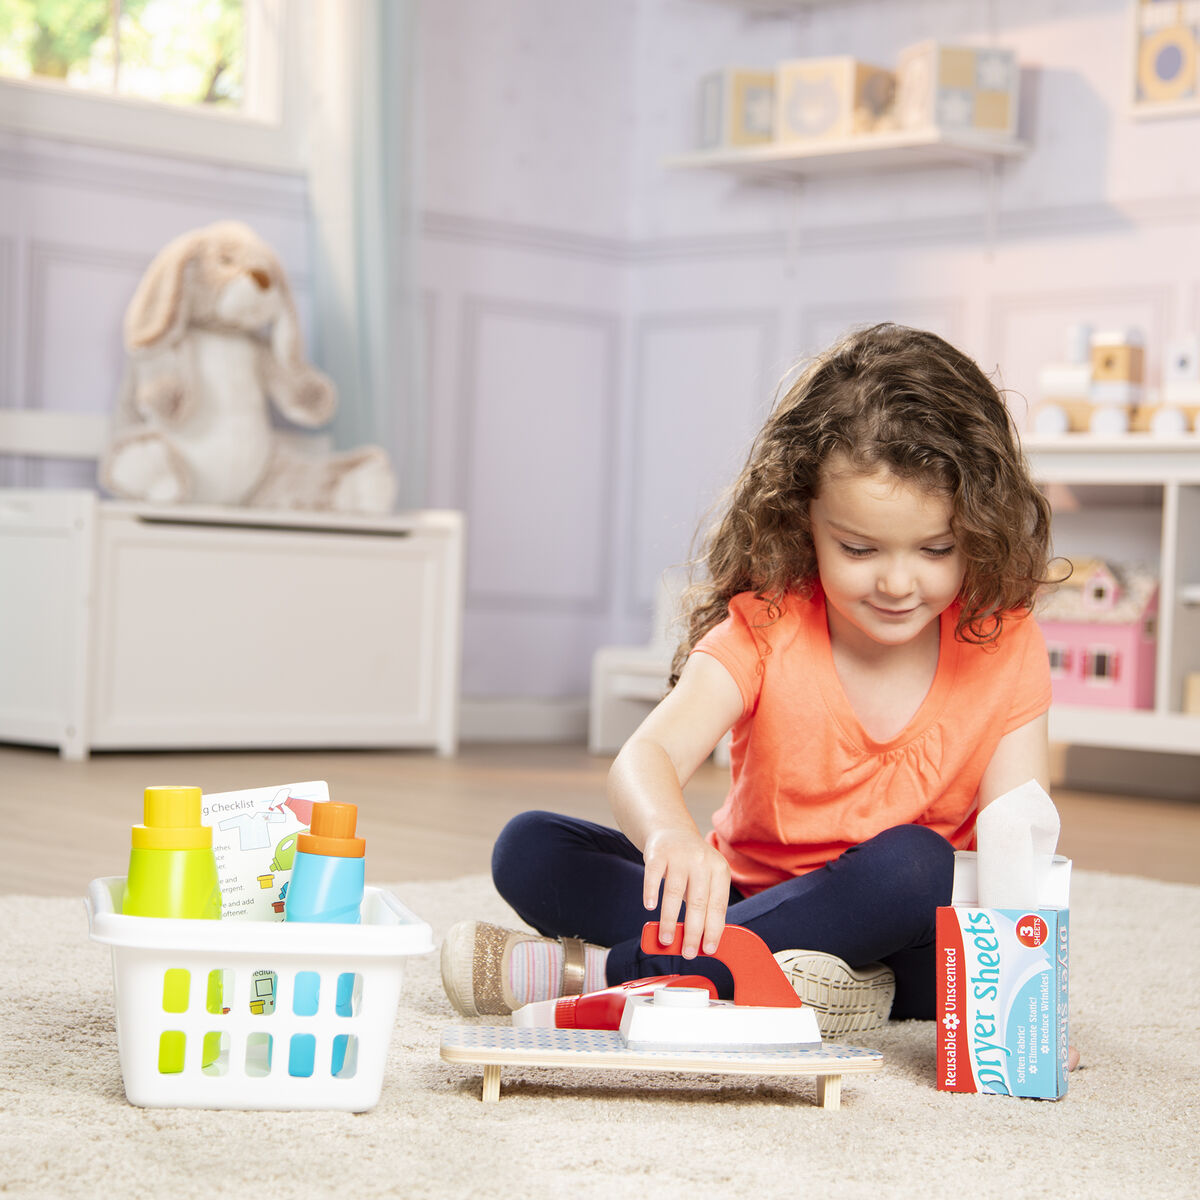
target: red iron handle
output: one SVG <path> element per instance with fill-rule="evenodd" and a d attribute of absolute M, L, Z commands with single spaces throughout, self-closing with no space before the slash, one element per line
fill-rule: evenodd
<path fill-rule="evenodd" d="M 729 969 L 734 981 L 734 1002 L 741 1005 L 763 1007 L 801 1007 L 801 1001 L 763 940 L 746 928 L 734 925 L 726 925 L 715 952 L 709 956 L 722 963 Z M 674 940 L 668 946 L 659 943 L 659 922 L 648 922 L 643 927 L 641 945 L 642 952 L 659 955 L 680 955 L 683 943 L 683 927 L 677 923 Z"/>

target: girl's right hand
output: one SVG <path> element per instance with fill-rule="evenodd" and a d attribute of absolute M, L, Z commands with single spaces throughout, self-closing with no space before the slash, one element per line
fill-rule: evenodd
<path fill-rule="evenodd" d="M 669 828 L 652 832 L 642 850 L 645 864 L 643 904 L 651 912 L 658 904 L 660 887 L 662 896 L 659 924 L 660 944 L 669 945 L 674 939 L 681 906 L 686 903 L 682 957 L 693 959 L 702 947 L 705 954 L 715 953 L 724 928 L 731 878 L 730 868 L 725 858 L 694 829 Z"/>

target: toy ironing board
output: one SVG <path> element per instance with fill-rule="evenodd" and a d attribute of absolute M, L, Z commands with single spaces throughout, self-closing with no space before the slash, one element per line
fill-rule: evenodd
<path fill-rule="evenodd" d="M 615 1030 L 462 1025 L 445 1029 L 441 1042 L 441 1057 L 448 1062 L 483 1065 L 483 1102 L 499 1100 L 501 1071 L 504 1066 L 539 1066 L 581 1070 L 608 1069 L 688 1073 L 799 1076 L 816 1076 L 818 1106 L 839 1109 L 843 1074 L 876 1070 L 882 1063 L 881 1052 L 831 1043 L 787 1049 L 689 1048 L 682 1045 L 649 1049 L 631 1046 L 622 1032 Z M 728 925 L 713 957 L 727 965 L 734 979 L 734 1004 L 776 1011 L 800 1007 L 800 1001 L 765 944 L 749 930 Z M 649 923 L 643 928 L 642 949 L 651 954 L 678 955 L 682 948 L 682 928 L 669 946 L 659 945 L 657 923 Z"/>

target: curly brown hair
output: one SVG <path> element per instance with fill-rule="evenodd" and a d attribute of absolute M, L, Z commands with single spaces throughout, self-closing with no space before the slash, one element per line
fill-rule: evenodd
<path fill-rule="evenodd" d="M 747 462 L 730 490 L 694 564 L 705 577 L 685 593 L 684 634 L 672 664 L 672 686 L 695 643 L 727 616 L 732 596 L 753 591 L 776 620 L 788 591 L 810 595 L 818 577 L 808 507 L 819 492 L 824 465 L 835 455 L 844 455 L 852 467 L 869 474 L 880 468 L 948 496 L 952 507 L 951 527 L 965 564 L 956 637 L 967 642 L 988 643 L 999 637 L 1006 612 L 1031 609 L 1048 568 L 1050 508 L 1031 479 L 1011 414 L 998 390 L 973 360 L 933 333 L 887 323 L 853 332 L 809 363 L 783 396 L 754 441 Z"/>

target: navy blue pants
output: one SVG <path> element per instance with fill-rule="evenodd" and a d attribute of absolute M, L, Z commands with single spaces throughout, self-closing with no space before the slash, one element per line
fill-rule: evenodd
<path fill-rule="evenodd" d="M 773 952 L 789 949 L 824 950 L 856 967 L 880 960 L 892 968 L 897 979 L 892 1019 L 932 1019 L 935 1006 L 935 909 L 950 902 L 954 852 L 949 842 L 927 827 L 907 825 L 888 829 L 813 872 L 780 883 L 747 898 L 731 886 L 727 922 L 753 930 Z M 492 870 L 496 889 L 526 923 L 545 937 L 570 936 L 611 948 L 607 964 L 608 984 L 668 973 L 697 974 L 711 978 L 724 998 L 733 995 L 729 971 L 713 960 L 642 954 L 639 941 L 644 923 L 659 916 L 643 908 L 643 858 L 636 846 L 619 831 L 569 816 L 533 810 L 515 818 L 503 829 L 493 851 Z"/>

